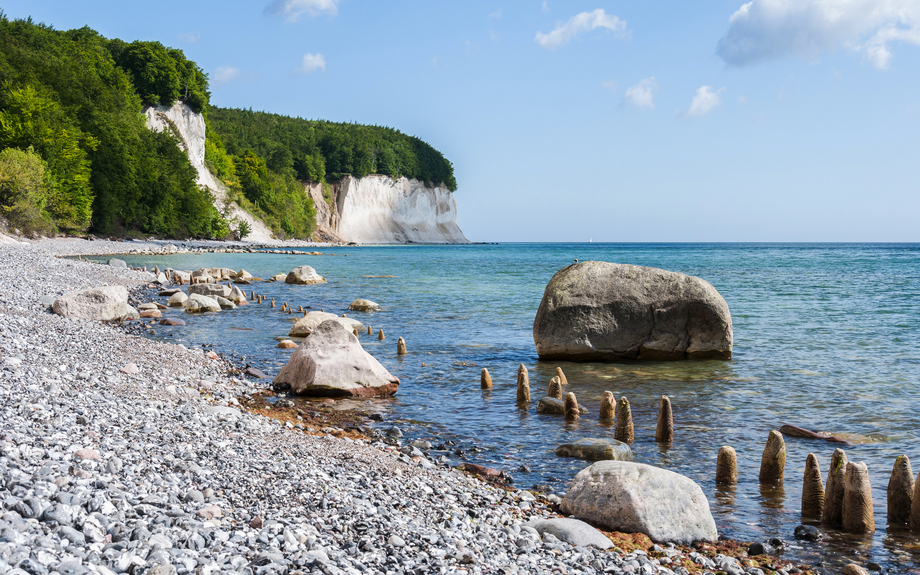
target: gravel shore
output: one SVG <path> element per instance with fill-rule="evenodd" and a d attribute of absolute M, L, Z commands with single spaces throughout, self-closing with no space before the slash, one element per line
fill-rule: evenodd
<path fill-rule="evenodd" d="M 162 244 L 51 239 L 31 246 L 0 246 L 0 569 L 0 575 L 65 575 L 126 573 L 158 575 L 230 573 L 615 573 L 660 574 L 718 571 L 753 574 L 774 572 L 711 552 L 707 557 L 690 550 L 656 546 L 631 552 L 574 546 L 526 525 L 529 521 L 554 517 L 546 502 L 525 491 L 500 489 L 420 457 L 411 458 L 388 442 L 310 434 L 240 409 L 236 398 L 263 388 L 231 375 L 229 364 L 184 347 L 147 340 L 108 324 L 61 318 L 49 312 L 50 299 L 65 292 L 102 285 L 145 286 L 152 274 L 54 257 L 162 249 Z M 120 371 L 129 363 L 140 368 L 134 375 Z"/>

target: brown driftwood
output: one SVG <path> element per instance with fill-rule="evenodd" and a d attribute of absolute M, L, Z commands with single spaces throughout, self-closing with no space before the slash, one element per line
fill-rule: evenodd
<path fill-rule="evenodd" d="M 832 442 L 842 443 L 846 445 L 853 445 L 848 441 L 829 434 L 821 434 L 798 427 L 790 425 L 783 425 L 780 429 L 780 431 L 784 436 L 787 436 L 808 439 L 819 439 Z"/>

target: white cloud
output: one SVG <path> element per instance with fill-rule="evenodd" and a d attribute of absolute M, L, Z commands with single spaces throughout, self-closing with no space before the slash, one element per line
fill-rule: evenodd
<path fill-rule="evenodd" d="M 502 17 L 502 10 L 500 9 L 496 11 L 491 13 L 487 16 L 487 20 L 489 21 L 494 20 L 500 20 Z"/>
<path fill-rule="evenodd" d="M 580 34 L 599 28 L 606 28 L 615 32 L 623 32 L 626 27 L 626 22 L 613 15 L 607 15 L 604 10 L 599 8 L 591 12 L 583 12 L 571 18 L 567 23 L 558 25 L 555 29 L 547 34 L 538 32 L 534 40 L 543 47 L 549 49 L 555 49 L 567 43 Z"/>
<path fill-rule="evenodd" d="M 822 53 L 845 47 L 860 53 L 876 68 L 883 69 L 888 67 L 892 58 L 891 45 L 897 42 L 920 45 L 920 0 L 754 0 L 743 5 L 730 17 L 728 33 L 718 42 L 717 52 L 726 63 L 736 66 L 743 66 L 781 57 L 794 56 L 810 60 L 815 59 Z"/>
<path fill-rule="evenodd" d="M 707 114 L 722 103 L 720 94 L 727 89 L 725 87 L 715 90 L 710 86 L 702 86 L 697 91 L 688 110 L 684 114 L 684 118 L 691 118 L 701 116 Z"/>
<path fill-rule="evenodd" d="M 192 44 L 198 41 L 200 37 L 200 33 L 196 31 L 195 32 L 183 33 L 178 34 L 177 38 L 180 42 Z"/>
<path fill-rule="evenodd" d="M 295 74 L 306 75 L 310 74 L 320 68 L 324 73 L 326 70 L 326 62 L 324 56 L 321 54 L 311 54 L 307 53 L 303 57 L 301 65 L 294 70 Z"/>
<path fill-rule="evenodd" d="M 273 16 L 283 16 L 288 22 L 296 22 L 302 15 L 316 16 L 322 14 L 337 15 L 337 5 L 340 0 L 274 0 L 270 5 L 265 8 L 264 13 Z"/>
<path fill-rule="evenodd" d="M 633 106 L 639 108 L 647 108 L 654 109 L 655 106 L 653 101 L 654 93 L 658 91 L 659 85 L 654 77 L 650 77 L 642 80 L 637 84 L 627 89 L 623 101 L 624 106 Z"/>
<path fill-rule="evenodd" d="M 240 69 L 230 66 L 218 66 L 209 76 L 209 83 L 211 87 L 218 87 L 229 82 L 240 75 Z"/>

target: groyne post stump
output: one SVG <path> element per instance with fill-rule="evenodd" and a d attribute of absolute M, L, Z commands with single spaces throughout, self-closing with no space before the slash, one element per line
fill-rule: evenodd
<path fill-rule="evenodd" d="M 599 418 L 602 420 L 610 420 L 615 418 L 615 403 L 616 403 L 613 392 L 605 391 L 603 394 L 600 405 Z"/>
<path fill-rule="evenodd" d="M 405 341 L 403 337 L 399 337 L 397 343 L 397 355 L 402 356 L 407 354 L 407 349 Z"/>
<path fill-rule="evenodd" d="M 820 519 L 823 514 L 825 502 L 825 491 L 819 465 L 816 457 L 813 453 L 809 453 L 807 457 L 803 481 L 801 509 L 801 514 L 803 518 L 809 518 Z"/>
<path fill-rule="evenodd" d="M 550 381 L 547 392 L 547 396 L 557 399 L 562 399 L 562 385 L 559 377 L 555 375 Z"/>
<path fill-rule="evenodd" d="M 573 422 L 578 420 L 580 416 L 578 403 L 575 395 L 573 392 L 569 392 L 565 395 L 564 406 L 564 413 L 566 421 Z"/>
<path fill-rule="evenodd" d="M 896 458 L 887 488 L 887 509 L 888 523 L 901 525 L 909 523 L 914 495 L 914 479 L 909 458 L 905 455 L 901 455 Z"/>
<path fill-rule="evenodd" d="M 838 448 L 832 453 L 831 463 L 825 488 L 825 505 L 822 517 L 822 522 L 830 526 L 839 527 L 842 523 L 842 513 L 844 493 L 844 477 L 847 464 L 848 463 L 846 454 L 843 450 Z"/>
<path fill-rule="evenodd" d="M 517 402 L 531 402 L 529 376 L 527 368 L 522 364 L 520 364 L 518 369 L 517 378 Z"/>
<path fill-rule="evenodd" d="M 735 450 L 730 446 L 722 446 L 719 451 L 717 460 L 716 483 L 720 485 L 736 485 L 738 480 L 737 477 L 737 456 Z"/>
<path fill-rule="evenodd" d="M 372 327 L 371 326 L 367 326 L 367 335 L 373 335 Z"/>
<path fill-rule="evenodd" d="M 556 366 L 554 376 L 559 378 L 562 386 L 564 387 L 568 385 L 567 379 L 561 368 Z"/>
<path fill-rule="evenodd" d="M 786 450 L 782 434 L 778 431 L 772 430 L 769 435 L 768 440 L 763 452 L 759 476 L 761 483 L 779 483 L 783 481 L 784 471 L 786 459 Z"/>
<path fill-rule="evenodd" d="M 634 440 L 634 427 L 631 412 L 631 408 L 628 400 L 625 396 L 619 399 L 616 417 L 615 439 L 627 443 L 632 443 Z"/>
<path fill-rule="evenodd" d="M 493 384 L 492 379 L 489 372 L 486 368 L 481 368 L 481 389 L 485 390 L 486 389 L 491 389 Z"/>
<path fill-rule="evenodd" d="M 862 462 L 857 463 L 847 462 L 844 480 L 845 486 L 844 492 L 842 525 L 845 531 L 858 534 L 874 533 L 875 528 L 870 481 L 866 464 Z"/>
<path fill-rule="evenodd" d="M 673 417 L 671 404 L 669 398 L 665 395 L 661 396 L 655 438 L 656 442 L 669 443 L 673 442 Z"/>
<path fill-rule="evenodd" d="M 385 339 L 385 335 L 383 329 L 380 329 L 378 332 L 378 340 L 381 341 Z"/>

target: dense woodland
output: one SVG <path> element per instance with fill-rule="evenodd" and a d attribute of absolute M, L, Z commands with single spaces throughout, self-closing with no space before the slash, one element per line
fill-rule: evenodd
<path fill-rule="evenodd" d="M 108 40 L 89 28 L 61 31 L 27 20 L 10 20 L 0 11 L 0 216 L 10 227 L 26 234 L 78 233 L 91 232 L 108 235 L 150 235 L 175 238 L 223 238 L 247 233 L 213 206 L 209 190 L 197 187 L 195 171 L 173 134 L 146 130 L 143 108 L 182 102 L 204 115 L 207 124 L 206 161 L 214 173 L 228 186 L 231 198 L 261 218 L 281 237 L 308 237 L 314 227 L 315 212 L 310 198 L 304 193 L 303 181 L 327 182 L 349 174 L 359 177 L 375 173 L 409 177 L 457 188 L 451 164 L 428 144 L 389 128 L 304 120 L 260 112 L 210 107 L 207 75 L 180 51 L 155 42 Z"/>

